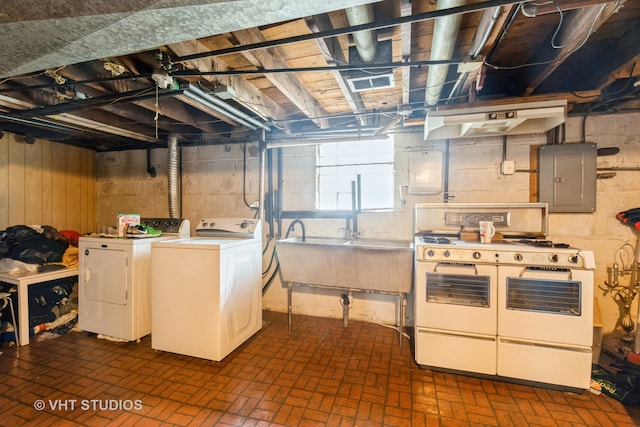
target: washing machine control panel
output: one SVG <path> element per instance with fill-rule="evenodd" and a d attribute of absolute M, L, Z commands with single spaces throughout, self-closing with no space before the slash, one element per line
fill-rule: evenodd
<path fill-rule="evenodd" d="M 187 237 L 190 233 L 190 223 L 188 219 L 174 218 L 141 218 L 141 224 L 150 226 L 163 232 L 163 234 L 171 234 L 182 235 L 186 233 Z"/>

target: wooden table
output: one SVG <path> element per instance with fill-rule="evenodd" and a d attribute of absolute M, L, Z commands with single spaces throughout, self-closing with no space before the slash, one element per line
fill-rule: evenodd
<path fill-rule="evenodd" d="M 0 272 L 0 283 L 9 285 L 16 288 L 18 292 L 18 313 L 19 333 L 18 337 L 21 346 L 28 345 L 30 336 L 29 303 L 28 287 L 32 285 L 44 283 L 59 279 L 78 276 L 78 267 L 74 268 L 68 268 L 40 273 L 36 272 L 22 271 L 15 273 Z"/>

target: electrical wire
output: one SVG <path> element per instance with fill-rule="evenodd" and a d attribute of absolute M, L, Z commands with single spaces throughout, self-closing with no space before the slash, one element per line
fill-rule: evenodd
<path fill-rule="evenodd" d="M 276 248 L 274 244 L 273 247 L 267 268 L 263 271 L 262 276 L 263 280 L 268 276 L 267 282 L 263 284 L 262 289 L 262 295 L 264 295 L 268 289 L 275 278 L 279 271 L 279 262 L 277 258 Z M 263 257 L 271 242 L 275 238 L 269 238 L 267 245 L 263 253 Z M 269 276 L 269 272 L 273 267 L 274 260 L 275 262 L 275 268 Z"/>
<path fill-rule="evenodd" d="M 486 59 L 482 62 L 487 66 L 495 70 L 515 70 L 534 66 L 547 65 L 558 61 L 563 60 L 576 52 L 584 46 L 595 30 L 595 25 L 607 5 L 608 4 L 602 4 L 597 14 L 594 18 L 584 39 L 574 48 L 562 55 L 547 61 L 543 61 L 521 64 L 513 66 L 500 66 L 489 63 Z M 554 41 L 557 34 L 564 19 L 561 18 L 552 39 L 551 44 L 552 47 L 558 49 L 564 46 L 556 46 Z M 615 13 L 617 12 L 620 7 L 620 0 L 617 0 L 612 12 L 603 20 L 606 20 Z M 552 2 L 555 6 L 555 1 Z"/>

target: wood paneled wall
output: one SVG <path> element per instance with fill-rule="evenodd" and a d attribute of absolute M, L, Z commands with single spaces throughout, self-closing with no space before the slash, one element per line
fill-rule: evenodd
<path fill-rule="evenodd" d="M 11 225 L 49 225 L 61 230 L 73 230 L 83 233 L 95 231 L 95 151 L 39 139 L 32 144 L 26 144 L 23 137 L 5 132 L 0 141 L 0 231 Z"/>

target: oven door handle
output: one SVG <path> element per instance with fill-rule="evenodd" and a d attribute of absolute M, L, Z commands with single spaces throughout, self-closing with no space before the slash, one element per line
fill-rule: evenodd
<path fill-rule="evenodd" d="M 531 267 L 526 267 L 522 269 L 518 277 L 521 278 L 528 272 L 532 272 L 544 274 L 567 274 L 568 280 L 572 280 L 572 271 L 569 269 L 539 269 Z"/>
<path fill-rule="evenodd" d="M 478 274 L 477 266 L 474 264 L 458 264 L 442 263 L 438 262 L 434 268 L 434 273 L 438 272 L 438 268 L 454 268 L 459 269 L 464 268 L 469 269 L 473 269 L 475 275 L 479 275 Z"/>

